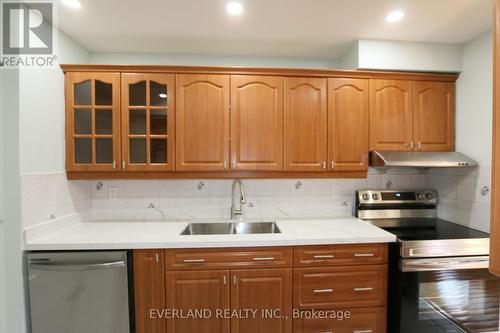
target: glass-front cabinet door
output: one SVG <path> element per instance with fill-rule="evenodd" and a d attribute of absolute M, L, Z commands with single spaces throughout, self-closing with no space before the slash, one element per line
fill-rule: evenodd
<path fill-rule="evenodd" d="M 120 162 L 120 73 L 86 73 L 71 72 L 66 74 L 65 88 L 66 98 L 66 157 L 67 171 L 83 172 L 88 171 L 117 171 L 121 169 Z"/>
<path fill-rule="evenodd" d="M 122 73 L 122 146 L 123 158 L 122 167 L 123 171 L 174 171 L 174 166 L 174 98 L 174 74 L 154 74 Z"/>

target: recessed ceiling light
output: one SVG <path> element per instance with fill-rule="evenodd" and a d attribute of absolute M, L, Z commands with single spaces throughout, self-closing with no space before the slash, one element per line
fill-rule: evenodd
<path fill-rule="evenodd" d="M 386 21 L 390 23 L 394 23 L 399 21 L 404 18 L 405 14 L 404 12 L 400 10 L 396 10 L 388 14 L 386 18 Z"/>
<path fill-rule="evenodd" d="M 234 16 L 240 15 L 243 11 L 243 7 L 241 3 L 237 2 L 231 2 L 229 3 L 228 3 L 226 8 L 229 14 L 233 15 Z"/>
<path fill-rule="evenodd" d="M 69 7 L 77 9 L 81 8 L 81 4 L 79 0 L 61 0 L 63 4 Z"/>

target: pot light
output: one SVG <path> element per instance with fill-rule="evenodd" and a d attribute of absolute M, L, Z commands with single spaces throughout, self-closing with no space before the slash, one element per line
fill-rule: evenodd
<path fill-rule="evenodd" d="M 403 11 L 399 10 L 389 13 L 386 17 L 386 21 L 389 23 L 394 23 L 399 21 L 404 18 L 405 14 Z"/>
<path fill-rule="evenodd" d="M 163 99 L 166 99 L 167 98 L 167 94 L 163 93 L 160 93 L 158 96 Z"/>
<path fill-rule="evenodd" d="M 67 6 L 72 8 L 77 9 L 81 8 L 81 4 L 79 0 L 61 0 L 63 4 Z"/>
<path fill-rule="evenodd" d="M 229 14 L 235 16 L 240 15 L 243 11 L 243 7 L 241 3 L 237 2 L 231 2 L 227 4 L 226 8 Z"/>

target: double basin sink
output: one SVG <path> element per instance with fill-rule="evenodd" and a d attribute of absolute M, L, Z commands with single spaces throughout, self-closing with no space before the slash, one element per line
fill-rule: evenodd
<path fill-rule="evenodd" d="M 281 232 L 275 222 L 222 222 L 220 223 L 191 223 L 182 231 L 181 235 L 220 235 L 243 234 L 276 234 Z"/>

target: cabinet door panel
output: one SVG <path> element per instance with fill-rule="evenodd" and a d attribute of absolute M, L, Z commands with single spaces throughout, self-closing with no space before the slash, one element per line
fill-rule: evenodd
<path fill-rule="evenodd" d="M 209 309 L 212 315 L 207 318 L 173 318 L 167 320 L 167 333 L 229 333 L 230 327 L 229 319 L 219 318 L 222 316 L 217 316 L 217 310 L 230 309 L 229 278 L 229 271 L 200 271 L 166 272 L 166 286 L 167 290 L 166 305 L 166 309 L 176 309 L 185 313 L 190 310 Z"/>
<path fill-rule="evenodd" d="M 368 153 L 368 139 L 369 93 L 369 81 L 364 79 L 329 79 L 328 86 L 328 98 L 329 102 L 328 115 L 328 136 L 329 170 L 345 171 L 349 170 L 356 171 L 363 171 L 368 169 L 367 157 Z"/>
<path fill-rule="evenodd" d="M 176 152 L 176 170 L 181 171 L 226 171 L 229 152 L 229 75 L 203 75 L 176 75 L 177 85 L 176 89 L 177 97 L 177 116 L 176 127 L 177 131 Z"/>
<path fill-rule="evenodd" d="M 416 149 L 424 151 L 453 151 L 455 138 L 455 119 L 454 115 L 455 111 L 455 86 L 453 83 L 433 82 L 423 82 L 414 82 L 413 86 L 414 106 L 413 110 L 414 114 L 414 138 L 416 145 Z"/>
<path fill-rule="evenodd" d="M 72 72 L 66 74 L 65 80 L 66 118 L 66 171 L 93 171 L 102 172 L 119 171 L 121 158 L 120 141 L 120 73 L 82 73 Z"/>
<path fill-rule="evenodd" d="M 371 80 L 370 123 L 370 150 L 381 150 L 402 151 L 411 150 L 413 134 L 412 129 L 411 81 L 385 80 Z"/>
<path fill-rule="evenodd" d="M 327 80 L 315 78 L 285 78 L 284 83 L 285 88 L 284 99 L 284 165 L 285 171 L 324 171 L 326 168 L 326 133 L 327 127 L 326 118 L 327 100 L 326 96 L 327 92 Z"/>
<path fill-rule="evenodd" d="M 260 76 L 232 75 L 231 81 L 231 169 L 238 170 L 250 170 L 271 171 L 282 170 L 283 148 L 283 122 L 282 89 L 283 77 Z"/>
<path fill-rule="evenodd" d="M 231 319 L 231 333 L 287 333 L 292 331 L 292 269 L 261 269 L 259 270 L 235 270 L 231 271 L 232 280 L 231 297 L 231 307 L 233 310 L 244 309 L 252 309 L 257 310 L 255 317 Z M 279 316 L 288 316 L 288 318 L 269 318 L 270 313 L 265 311 L 279 309 Z"/>
<path fill-rule="evenodd" d="M 122 147 L 124 158 L 124 171 L 173 171 L 175 166 L 174 160 L 175 112 L 174 74 L 155 74 L 123 73 L 122 78 Z"/>
<path fill-rule="evenodd" d="M 134 276 L 135 319 L 136 329 L 136 333 L 166 333 L 165 319 L 161 318 L 150 318 L 150 309 L 157 309 L 160 311 L 165 308 L 165 283 L 164 250 L 134 250 L 133 254 Z"/>

